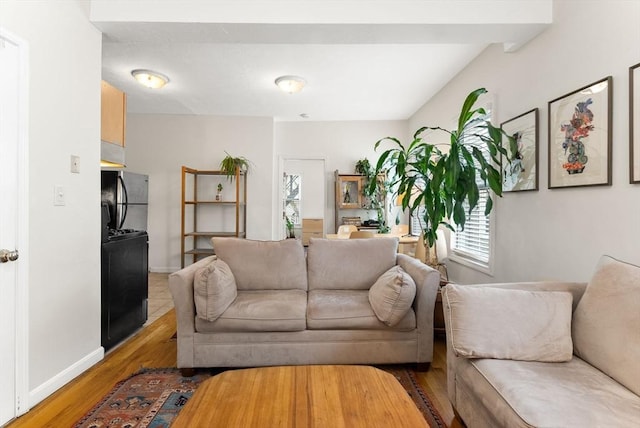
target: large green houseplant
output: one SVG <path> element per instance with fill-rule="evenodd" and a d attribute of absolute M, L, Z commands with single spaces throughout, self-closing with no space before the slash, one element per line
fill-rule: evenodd
<path fill-rule="evenodd" d="M 512 145 L 516 142 L 499 128 L 492 125 L 486 117 L 486 111 L 482 108 L 473 108 L 479 96 L 487 92 L 483 87 L 470 93 L 465 100 L 461 110 L 456 129 L 450 130 L 439 127 L 424 126 L 416 131 L 410 144 L 406 147 L 395 137 L 386 137 L 376 142 L 375 150 L 385 141 L 393 142 L 397 146 L 384 151 L 378 160 L 374 173 L 387 172 L 391 186 L 401 198 L 403 209 L 414 210 L 422 204 L 425 208 L 421 223 L 427 248 L 433 246 L 437 238 L 436 231 L 441 224 L 454 231 L 451 220 L 463 230 L 467 216 L 463 205 L 467 200 L 470 213 L 476 206 L 479 199 L 478 177 L 497 195 L 502 196 L 502 183 L 500 169 L 501 158 L 506 158 L 507 152 L 502 145 L 503 135 Z M 434 144 L 423 141 L 422 134 L 429 130 L 444 132 L 449 135 L 449 144 Z M 485 142 L 490 159 L 486 158 L 481 149 L 477 145 L 478 141 Z M 490 195 L 486 205 L 485 215 L 490 212 L 493 204 Z M 448 150 L 440 150 L 443 145 L 447 146 Z"/>

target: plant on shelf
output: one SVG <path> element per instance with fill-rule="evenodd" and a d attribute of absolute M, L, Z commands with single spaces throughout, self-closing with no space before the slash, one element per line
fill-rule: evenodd
<path fill-rule="evenodd" d="M 376 151 L 385 140 L 393 143 L 397 146 L 384 151 L 376 163 L 375 174 L 385 171 L 389 174 L 390 185 L 401 200 L 403 209 L 414 210 L 420 206 L 424 206 L 424 215 L 420 221 L 427 249 L 433 246 L 437 238 L 436 233 L 441 224 L 454 231 L 451 221 L 463 230 L 467 216 L 464 205 L 467 201 L 469 214 L 477 205 L 479 200 L 478 177 L 498 196 L 502 196 L 502 183 L 500 169 L 500 153 L 507 160 L 507 152 L 502 145 L 503 137 L 507 139 L 511 149 L 511 153 L 515 153 L 515 140 L 500 128 L 493 126 L 486 116 L 486 111 L 482 108 L 472 108 L 479 96 L 487 92 L 483 87 L 470 93 L 464 101 L 458 120 L 457 129 L 449 130 L 439 127 L 422 127 L 415 132 L 412 142 L 406 147 L 395 137 L 386 137 L 374 143 Z M 444 144 L 430 143 L 423 141 L 421 134 L 428 130 L 445 132 L 449 136 L 448 150 L 443 151 L 438 147 Z M 490 157 L 490 161 L 477 145 L 478 141 L 484 142 Z M 491 211 L 493 203 L 490 195 L 486 203 L 485 216 Z M 370 183 L 369 187 L 371 192 L 376 183 Z"/>
<path fill-rule="evenodd" d="M 240 172 L 248 173 L 251 162 L 244 157 L 234 157 L 230 155 L 225 151 L 226 155 L 221 162 L 220 167 L 221 172 L 225 174 L 230 181 L 232 181 L 236 174 L 236 169 L 240 169 Z"/>
<path fill-rule="evenodd" d="M 356 161 L 355 172 L 364 176 L 365 180 L 363 188 L 363 194 L 366 198 L 362 206 L 366 209 L 372 209 L 376 210 L 378 222 L 378 232 L 383 233 L 387 233 L 390 229 L 386 224 L 384 213 L 385 203 L 385 196 L 388 190 L 384 172 L 377 174 L 367 158 Z M 375 187 L 370 183 L 376 183 Z"/>
<path fill-rule="evenodd" d="M 373 171 L 369 161 L 367 158 L 363 158 L 365 159 L 358 160 L 356 163 L 355 168 L 355 173 L 367 176 L 369 176 L 372 172 Z"/>

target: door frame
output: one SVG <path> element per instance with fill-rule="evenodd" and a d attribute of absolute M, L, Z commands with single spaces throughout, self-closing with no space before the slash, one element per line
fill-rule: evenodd
<path fill-rule="evenodd" d="M 29 52 L 29 47 L 26 41 L 0 26 L 0 39 L 13 44 L 18 47 L 19 56 L 18 93 L 18 121 L 16 125 L 18 130 L 17 165 L 18 169 L 17 176 L 17 239 L 16 244 L 20 254 L 17 264 L 17 271 L 15 287 L 15 333 L 16 337 L 15 350 L 15 373 L 16 379 L 15 390 L 15 417 L 25 414 L 30 408 L 29 397 L 28 341 L 29 336 L 28 289 L 29 284 L 28 275 L 29 250 L 28 246 L 29 212 L 28 194 L 29 182 L 29 156 L 28 120 L 29 72 L 28 68 Z"/>
<path fill-rule="evenodd" d="M 275 221 L 273 236 L 277 239 L 282 239 L 281 235 L 281 231 L 284 230 L 285 224 L 282 213 L 282 199 L 284 192 L 282 176 L 285 173 L 284 168 L 286 161 L 323 161 L 323 184 L 324 188 L 323 203 L 323 234 L 325 233 L 327 224 L 326 222 L 327 214 L 327 165 L 328 161 L 326 157 L 321 155 L 317 156 L 291 155 L 280 155 L 278 158 L 277 203 L 275 204 L 276 214 L 274 217 Z"/>

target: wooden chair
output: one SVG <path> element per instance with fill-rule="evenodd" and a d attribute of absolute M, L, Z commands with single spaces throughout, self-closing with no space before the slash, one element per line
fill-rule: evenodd
<path fill-rule="evenodd" d="M 349 234 L 358 230 L 356 226 L 354 225 L 340 225 L 338 229 L 337 234 L 343 236 L 348 236 Z"/>
<path fill-rule="evenodd" d="M 351 239 L 357 239 L 374 238 L 374 232 L 370 231 L 355 231 L 351 233 L 349 237 Z"/>
<path fill-rule="evenodd" d="M 403 236 L 408 234 L 409 232 L 409 225 L 407 224 L 396 224 L 391 227 L 390 233 L 394 235 Z"/>

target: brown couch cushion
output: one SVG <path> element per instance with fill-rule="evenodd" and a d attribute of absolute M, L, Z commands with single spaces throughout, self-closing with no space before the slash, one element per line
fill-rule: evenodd
<path fill-rule="evenodd" d="M 308 249 L 307 257 L 309 290 L 320 289 L 347 290 L 368 290 L 382 274 L 396 264 L 396 259 L 398 242 L 398 238 L 376 238 L 348 240 L 311 238 Z"/>
<path fill-rule="evenodd" d="M 448 327 L 448 338 L 451 342 L 455 356 L 471 358 L 488 358 L 548 362 L 566 362 L 572 359 L 571 319 L 572 303 L 572 296 L 569 292 L 531 291 L 485 287 L 469 287 L 462 285 L 448 284 L 442 291 L 445 314 L 445 321 Z"/>
<path fill-rule="evenodd" d="M 574 313 L 573 331 L 575 354 L 604 372 L 640 396 L 640 267 L 620 261 L 603 255 L 588 286 Z"/>
<path fill-rule="evenodd" d="M 307 290 L 307 274 L 304 248 L 300 240 L 294 239 L 288 239 L 280 241 L 263 241 L 234 238 L 212 238 L 213 247 L 218 258 L 224 260 L 234 273 L 238 290 L 272 290 L 295 289 Z"/>
<path fill-rule="evenodd" d="M 199 318 L 196 319 L 196 332 L 232 332 L 301 331 L 306 329 L 306 318 L 307 292 L 300 290 L 260 290 L 258 291 L 238 291 L 238 296 L 225 312 L 214 322 L 203 321 Z"/>
<path fill-rule="evenodd" d="M 402 320 L 411 307 L 416 294 L 416 285 L 413 279 L 399 266 L 394 266 L 382 275 L 374 284 L 369 291 L 368 296 L 369 301 L 374 312 L 379 320 L 387 325 L 392 327 Z"/>
<path fill-rule="evenodd" d="M 368 300 L 368 290 L 313 290 L 309 292 L 307 314 L 307 324 L 309 329 L 322 330 L 322 329 L 359 330 L 366 329 L 410 331 L 416 328 L 416 319 L 414 311 L 410 309 L 398 323 L 391 328 L 380 321 L 376 316 Z"/>
<path fill-rule="evenodd" d="M 196 271 L 194 279 L 194 299 L 197 316 L 208 321 L 215 321 L 229 306 L 236 298 L 237 294 L 237 290 L 234 276 L 229 267 L 223 260 L 213 260 L 210 264 Z"/>

